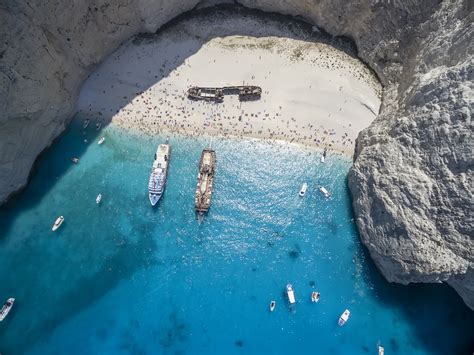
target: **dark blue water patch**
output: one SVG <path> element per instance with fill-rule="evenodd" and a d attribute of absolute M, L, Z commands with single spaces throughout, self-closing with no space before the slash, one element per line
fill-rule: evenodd
<path fill-rule="evenodd" d="M 329 159 L 324 166 L 318 166 L 318 152 L 245 141 L 213 141 L 219 159 L 218 174 L 211 209 L 202 224 L 197 224 L 193 203 L 199 154 L 209 141 L 171 137 L 173 152 L 165 195 L 155 209 L 149 205 L 146 188 L 154 149 L 165 137 L 146 138 L 127 134 L 110 126 L 104 132 L 108 137 L 104 145 L 86 144 L 77 166 L 70 164 L 69 158 L 83 143 L 82 129 L 73 126 L 42 159 L 25 192 L 0 210 L 0 297 L 14 296 L 17 300 L 11 314 L 0 325 L 0 352 L 5 353 L 57 354 L 110 353 L 196 353 L 217 354 L 237 352 L 282 354 L 286 353 L 359 354 L 376 353 L 378 343 L 385 346 L 387 353 L 410 354 L 472 354 L 473 316 L 453 290 L 445 285 L 398 285 L 386 283 L 359 242 L 345 183 L 350 159 Z M 285 290 L 286 283 L 293 283 L 297 302 L 290 308 Z M 333 198 L 327 202 L 317 191 L 320 182 L 333 191 Z M 346 307 L 352 315 L 344 327 L 337 327 L 337 319 Z M 60 213 L 67 218 L 57 233 L 51 233 L 51 225 Z M 311 183 L 303 201 L 296 196 L 303 181 Z M 313 304 L 309 298 L 314 290 L 321 292 L 321 301 Z M 94 199 L 100 191 L 103 195 L 102 205 L 97 206 Z M 269 312 L 270 300 L 276 300 L 276 311 Z M 294 260 L 288 255 L 292 251 L 299 254 Z M 251 184 L 242 174 L 251 174 Z"/>

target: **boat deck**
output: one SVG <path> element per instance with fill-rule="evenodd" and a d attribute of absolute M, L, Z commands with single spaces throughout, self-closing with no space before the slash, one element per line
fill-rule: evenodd
<path fill-rule="evenodd" d="M 210 149 L 206 149 L 202 152 L 200 160 L 198 176 L 196 189 L 195 196 L 195 208 L 197 212 L 207 212 L 210 206 L 213 187 L 213 182 L 215 170 L 216 156 L 214 151 Z"/>
<path fill-rule="evenodd" d="M 224 95 L 238 95 L 240 101 L 258 100 L 261 96 L 262 90 L 259 86 L 229 86 L 227 87 L 192 87 L 188 89 L 188 98 L 194 100 L 201 100 L 218 102 L 222 102 L 224 98 Z"/>

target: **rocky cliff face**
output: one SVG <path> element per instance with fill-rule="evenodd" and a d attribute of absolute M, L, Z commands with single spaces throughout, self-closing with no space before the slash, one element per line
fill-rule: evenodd
<path fill-rule="evenodd" d="M 446 281 L 456 289 L 470 307 L 474 309 L 474 259 L 472 171 L 473 147 L 471 116 L 473 93 L 473 9 L 470 0 L 445 1 L 435 0 L 239 0 L 242 5 L 263 10 L 299 16 L 335 35 L 351 37 L 356 44 L 361 58 L 376 71 L 385 87 L 384 102 L 379 116 L 370 127 L 360 134 L 355 154 L 355 162 L 349 176 L 349 185 L 354 198 L 353 204 L 362 240 L 381 271 L 389 281 L 405 283 Z M 124 41 L 138 32 L 152 32 L 177 15 L 196 6 L 219 3 L 228 0 L 119 0 L 115 1 L 89 0 L 80 3 L 43 1 L 8 0 L 0 6 L 1 28 L 0 63 L 0 202 L 25 185 L 30 170 L 38 154 L 63 131 L 74 111 L 74 104 L 81 84 L 94 67 Z"/>

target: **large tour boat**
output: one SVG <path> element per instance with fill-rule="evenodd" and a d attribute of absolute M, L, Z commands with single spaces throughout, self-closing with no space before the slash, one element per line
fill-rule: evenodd
<path fill-rule="evenodd" d="M 197 212 L 202 213 L 207 212 L 210 206 L 211 202 L 211 198 L 213 187 L 213 183 L 215 170 L 216 156 L 215 151 L 210 149 L 205 149 L 202 153 L 200 158 L 198 178 L 195 195 L 195 208 Z"/>
<path fill-rule="evenodd" d="M 170 157 L 170 145 L 166 143 L 167 144 L 161 144 L 159 145 L 155 154 L 154 161 L 152 169 L 149 180 L 148 188 L 149 192 L 149 199 L 152 206 L 155 206 L 161 197 L 164 191 L 165 186 L 167 177 L 168 166 Z"/>

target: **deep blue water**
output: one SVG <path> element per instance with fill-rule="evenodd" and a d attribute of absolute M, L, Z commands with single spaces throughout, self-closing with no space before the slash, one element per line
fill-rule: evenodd
<path fill-rule="evenodd" d="M 376 354 L 379 343 L 385 346 L 386 354 L 470 354 L 473 349 L 474 315 L 449 287 L 441 285 L 418 285 L 404 286 L 388 284 L 378 273 L 359 241 L 354 223 L 346 181 L 350 160 L 332 155 L 324 166 L 318 163 L 318 153 L 296 147 L 274 146 L 255 141 L 212 140 L 218 161 L 212 207 L 201 225 L 196 219 L 193 204 L 198 158 L 210 140 L 171 136 L 172 152 L 170 170 L 165 195 L 155 209 L 150 206 L 147 196 L 147 181 L 156 147 L 165 137 L 145 137 L 124 132 L 111 126 L 101 132 L 106 135 L 105 145 L 97 145 L 98 134 L 90 126 L 86 137 L 78 124 L 74 124 L 41 159 L 26 190 L 0 210 L 0 298 L 15 297 L 17 301 L 10 315 L 0 326 L 0 353 L 5 354 L 355 354 Z M 292 309 L 287 304 L 283 289 L 289 281 L 294 285 L 297 303 Z M 337 327 L 337 319 L 347 307 L 352 315 L 345 327 Z M 57 233 L 51 232 L 51 224 L 61 213 L 67 219 Z M 328 202 L 316 190 L 321 183 L 334 193 Z M 310 183 L 307 195 L 300 199 L 297 192 L 304 181 Z M 315 305 L 309 301 L 312 290 L 321 291 L 321 301 Z M 277 301 L 276 311 L 269 313 L 268 307 L 271 298 Z M 102 204 L 97 206 L 94 199 L 99 192 L 103 194 Z M 70 162 L 72 155 L 82 159 L 77 166 Z"/>

